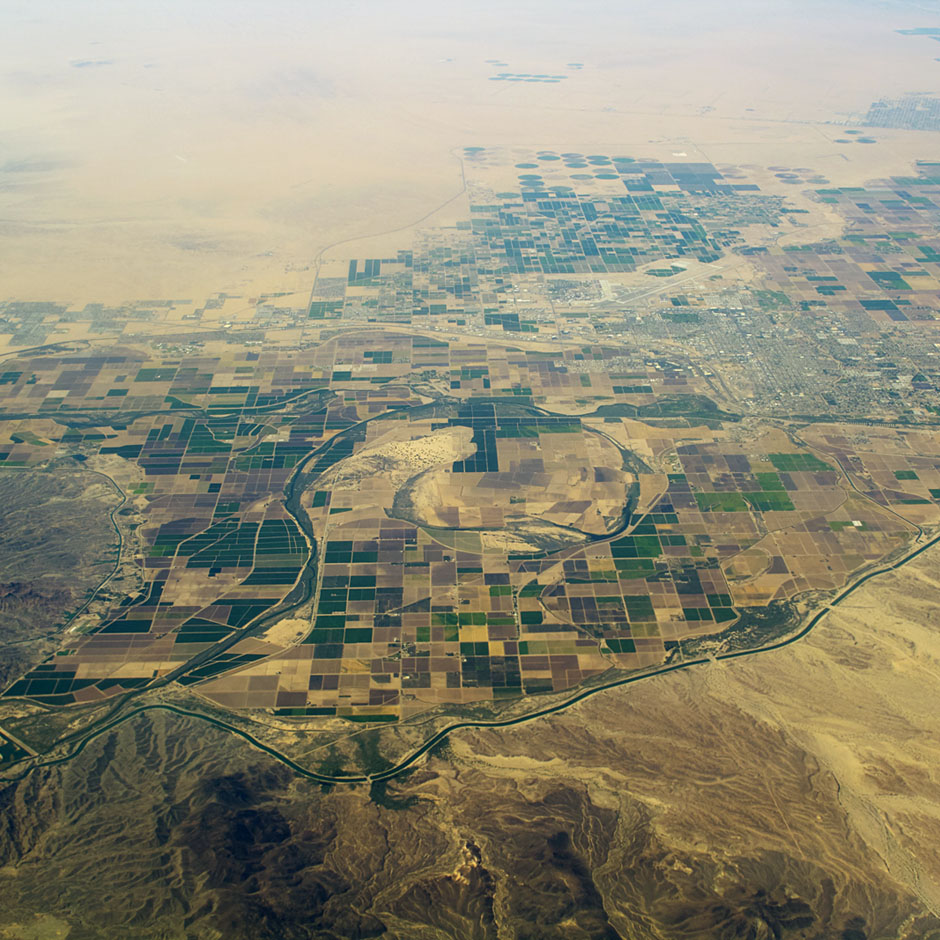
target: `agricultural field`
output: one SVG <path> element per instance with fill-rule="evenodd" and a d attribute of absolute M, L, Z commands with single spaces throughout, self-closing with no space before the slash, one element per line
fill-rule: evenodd
<path fill-rule="evenodd" d="M 175 303 L 164 305 L 167 333 L 100 337 L 7 355 L 0 380 L 3 473 L 40 473 L 51 465 L 96 473 L 123 500 L 113 572 L 80 605 L 60 614 L 57 648 L 7 684 L 2 701 L 60 708 L 104 705 L 120 696 L 174 695 L 289 730 L 341 719 L 386 724 L 483 705 L 498 708 L 673 664 L 708 651 L 756 647 L 795 629 L 802 615 L 923 539 L 940 521 L 940 457 L 929 400 L 938 374 L 919 354 L 934 332 L 940 183 L 931 166 L 868 190 L 818 188 L 816 206 L 843 214 L 847 234 L 838 242 L 776 246 L 797 211 L 732 168 L 542 151 L 512 166 L 499 152 L 468 147 L 469 219 L 453 228 L 427 228 L 392 256 L 323 263 L 302 308 L 260 297 L 253 318 L 216 330 L 172 332 Z M 854 407 L 824 413 L 830 394 L 803 395 L 805 416 L 794 418 L 781 403 L 782 382 L 738 383 L 737 365 L 701 355 L 710 317 L 733 316 L 732 296 L 786 331 L 817 330 L 840 317 L 853 364 L 898 377 L 879 397 L 879 421 L 859 423 Z M 828 374 L 833 392 L 851 375 L 825 367 L 831 347 L 821 343 L 802 374 Z M 716 273 L 741 260 L 760 272 L 756 286 Z M 61 311 L 11 306 L 6 316 L 52 323 Z M 231 302 L 223 297 L 186 316 L 216 315 Z M 805 359 L 810 347 L 792 346 L 788 368 Z M 747 340 L 778 339 L 751 326 Z M 669 283 L 695 275 L 679 295 Z M 636 339 L 660 323 L 655 341 Z M 106 330 L 100 310 L 85 314 Z"/>

